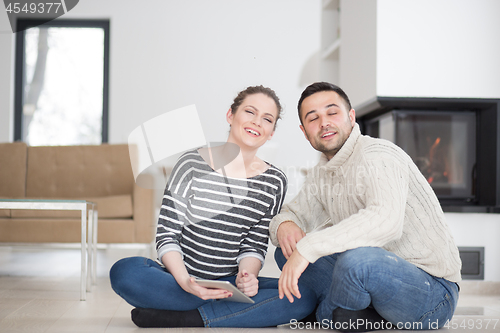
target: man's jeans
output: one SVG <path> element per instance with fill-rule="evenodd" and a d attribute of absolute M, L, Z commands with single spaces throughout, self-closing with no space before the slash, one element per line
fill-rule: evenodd
<path fill-rule="evenodd" d="M 293 319 L 300 320 L 313 312 L 316 305 L 316 299 L 314 291 L 305 286 L 300 285 L 303 290 L 301 299 L 296 298 L 291 304 L 286 297 L 279 299 L 278 288 L 278 279 L 272 278 L 259 277 L 259 293 L 253 297 L 254 304 L 243 303 L 220 300 L 204 300 L 183 290 L 177 283 L 174 278 L 167 270 L 151 259 L 140 257 L 132 257 L 123 259 L 114 264 L 110 271 L 110 279 L 113 290 L 130 304 L 135 307 L 182 311 L 198 309 L 206 327 L 265 327 L 288 323 Z M 235 276 L 220 279 L 235 283 Z"/>
<path fill-rule="evenodd" d="M 363 247 L 323 257 L 308 266 L 299 280 L 301 284 L 309 286 L 315 290 L 319 303 L 316 313 L 316 319 L 322 323 L 330 322 L 333 310 L 339 307 L 349 310 L 361 310 L 371 306 L 386 320 L 392 323 L 393 327 L 400 329 L 436 329 L 441 327 L 452 318 L 458 299 L 458 285 L 445 279 L 432 276 L 396 255 L 381 248 L 373 247 Z M 286 261 L 279 247 L 275 252 L 275 259 L 281 270 Z"/>

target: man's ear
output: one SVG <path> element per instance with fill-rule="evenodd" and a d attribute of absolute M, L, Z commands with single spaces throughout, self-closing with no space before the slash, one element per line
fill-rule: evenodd
<path fill-rule="evenodd" d="M 299 125 L 299 127 L 303 133 L 307 141 L 309 141 L 309 139 L 305 130 L 303 126 L 304 125 Z"/>
<path fill-rule="evenodd" d="M 349 112 L 349 118 L 352 126 L 354 126 L 356 119 L 355 114 L 355 110 L 353 109 L 352 108 Z"/>
<path fill-rule="evenodd" d="M 228 111 L 227 110 L 226 118 L 227 122 L 231 125 L 232 124 L 233 116 L 232 110 L 230 107 Z"/>

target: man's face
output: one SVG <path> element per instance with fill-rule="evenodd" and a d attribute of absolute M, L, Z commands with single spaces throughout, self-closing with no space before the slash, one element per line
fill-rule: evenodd
<path fill-rule="evenodd" d="M 330 159 L 337 153 L 349 136 L 355 123 L 355 113 L 354 109 L 348 110 L 342 98 L 335 91 L 323 91 L 314 94 L 304 99 L 301 106 L 300 115 L 302 122 L 301 129 L 313 148 L 323 153 Z"/>

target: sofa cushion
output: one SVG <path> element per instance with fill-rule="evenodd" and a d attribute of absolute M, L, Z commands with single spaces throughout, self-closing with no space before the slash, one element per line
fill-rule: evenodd
<path fill-rule="evenodd" d="M 112 196 L 96 198 L 90 198 L 86 199 L 97 204 L 98 216 L 100 218 L 133 218 L 133 212 L 132 195 L 120 195 L 118 196 Z"/>
<path fill-rule="evenodd" d="M 28 147 L 27 175 L 26 186 L 26 196 L 34 198 L 63 198 L 70 199 L 113 196 L 117 195 L 132 194 L 134 182 L 127 144 L 115 145 L 102 144 L 93 146 L 64 146 L 42 147 Z"/>
<path fill-rule="evenodd" d="M 121 195 L 117 196 L 113 196 L 93 198 L 85 198 L 85 200 L 96 203 L 98 211 L 98 218 L 132 218 L 133 214 L 132 201 L 131 195 Z M 11 210 L 10 214 L 12 218 L 80 218 L 80 212 L 72 210 Z"/>
<path fill-rule="evenodd" d="M 4 242 L 43 243 L 48 242 L 55 243 L 79 243 L 81 240 L 81 222 L 77 219 L 2 219 L 0 221 L 0 242 Z M 131 243 L 135 242 L 135 224 L 133 220 L 129 219 L 103 219 L 98 226 L 98 243 Z"/>
<path fill-rule="evenodd" d="M 0 197 L 7 198 L 24 198 L 26 189 L 27 150 L 27 145 L 23 142 L 16 142 L 12 143 L 4 143 L 0 144 Z"/>

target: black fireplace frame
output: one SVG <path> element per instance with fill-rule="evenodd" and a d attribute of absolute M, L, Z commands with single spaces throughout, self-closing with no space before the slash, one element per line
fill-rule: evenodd
<path fill-rule="evenodd" d="M 360 124 L 362 133 L 365 133 L 365 122 L 388 112 L 395 110 L 430 111 L 472 111 L 476 113 L 476 181 L 475 185 L 476 195 L 474 200 L 465 201 L 461 199 L 438 198 L 444 210 L 454 212 L 500 212 L 500 99 L 460 98 L 431 98 L 409 97 L 377 97 L 355 108 L 358 123 Z"/>

